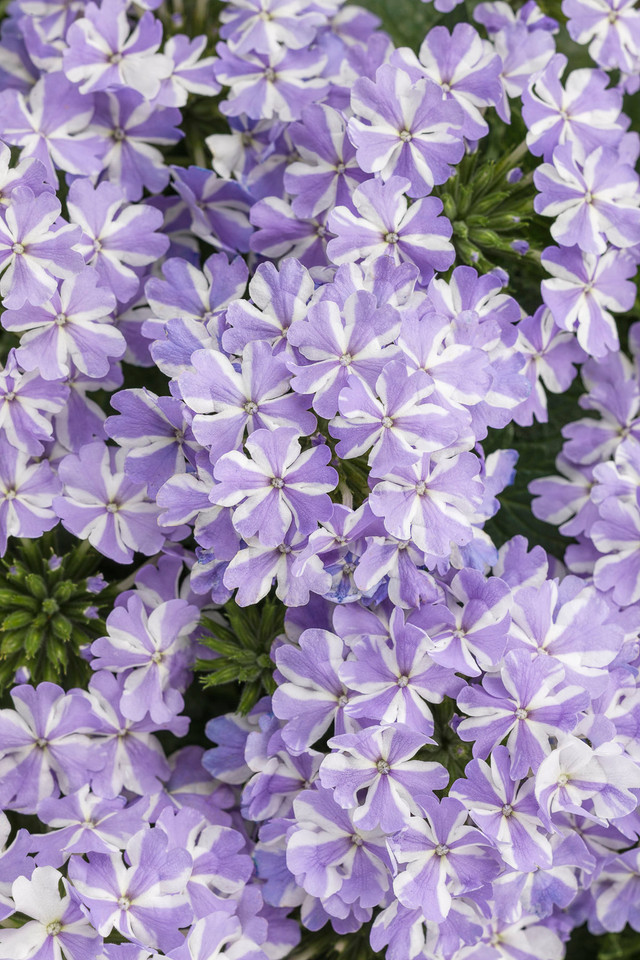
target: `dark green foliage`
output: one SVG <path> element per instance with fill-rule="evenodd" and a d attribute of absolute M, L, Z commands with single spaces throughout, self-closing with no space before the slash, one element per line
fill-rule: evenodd
<path fill-rule="evenodd" d="M 539 162 L 520 147 L 526 133 L 515 100 L 511 126 L 507 126 L 490 110 L 491 135 L 480 143 L 477 156 L 466 157 L 458 168 L 458 175 L 433 192 L 441 197 L 454 227 L 453 241 L 459 262 L 475 264 L 482 273 L 497 264 L 509 271 L 509 291 L 527 311 L 533 313 L 541 302 L 539 284 L 544 274 L 539 265 L 539 252 L 551 242 L 546 221 L 532 214 L 531 172 Z M 500 496 L 501 510 L 485 527 L 498 546 L 517 534 L 525 535 L 531 545 L 538 544 L 559 559 L 572 541 L 562 536 L 555 527 L 536 520 L 531 511 L 528 484 L 536 478 L 556 473 L 555 460 L 563 445 L 561 429 L 567 423 L 586 415 L 576 402 L 584 390 L 578 377 L 568 392 L 560 396 L 548 395 L 549 423 L 523 427 L 512 424 L 502 431 L 491 431 L 483 445 L 487 454 L 499 448 L 515 448 L 519 454 L 515 483 Z M 447 15 L 438 14 L 432 3 L 420 3 L 415 0 L 360 0 L 363 6 L 376 13 L 395 44 L 418 49 L 427 32 L 442 21 L 450 31 L 456 21 L 474 23 L 472 14 L 478 0 L 466 0 Z M 584 926 L 572 932 L 565 960 L 640 960 L 640 935 L 628 929 L 622 933 L 593 936 Z M 556 37 L 558 50 L 568 55 L 570 70 L 594 66 L 585 47 L 572 43 L 564 26 Z M 564 25 L 561 0 L 538 0 L 541 9 Z M 525 257 L 516 257 L 508 248 L 513 239 L 527 239 L 533 251 Z M 524 178 L 511 190 L 503 175 L 515 165 L 523 166 Z M 623 346 L 629 322 L 640 317 L 638 302 L 634 311 L 618 323 Z M 640 130 L 640 113 L 628 102 L 624 108 L 632 120 L 632 129 Z M 440 756 L 433 756 L 451 769 L 454 759 L 449 742 Z M 315 936 L 305 933 L 298 957 L 322 955 L 316 951 L 302 952 Z M 446 717 L 436 717 L 438 743 L 446 731 Z M 364 947 L 357 960 L 367 960 L 375 955 Z M 507 163 L 499 158 L 514 150 Z"/>
<path fill-rule="evenodd" d="M 512 448 L 518 451 L 519 456 L 514 484 L 506 489 L 499 497 L 501 508 L 496 516 L 487 523 L 485 528 L 498 546 L 517 534 L 525 536 L 531 545 L 539 544 L 555 557 L 561 559 L 567 546 L 575 541 L 559 533 L 558 528 L 537 520 L 531 511 L 531 496 L 527 487 L 532 480 L 557 473 L 555 460 L 563 445 L 561 430 L 564 425 L 586 415 L 577 402 L 584 389 L 578 376 L 566 393 L 560 395 L 548 394 L 549 423 L 535 423 L 530 427 L 520 427 L 513 423 L 499 431 L 491 431 L 483 446 L 487 454 L 499 448 Z"/>
<path fill-rule="evenodd" d="M 287 960 L 374 960 L 385 957 L 385 949 L 377 952 L 373 951 L 369 943 L 372 922 L 366 924 L 357 931 L 344 936 L 337 935 L 330 925 L 325 925 L 320 931 L 310 931 L 302 927 L 302 942 L 287 955 Z"/>
<path fill-rule="evenodd" d="M 509 270 L 515 264 L 527 270 L 533 280 L 539 280 L 544 275 L 540 265 L 540 252 L 550 241 L 547 223 L 533 212 L 534 189 L 531 171 L 525 172 L 518 182 L 508 183 L 507 174 L 527 161 L 526 143 L 522 140 L 500 158 L 492 155 L 495 151 L 494 144 L 483 141 L 477 151 L 464 157 L 453 176 L 442 186 L 435 189 L 434 194 L 442 199 L 445 214 L 453 226 L 452 241 L 456 250 L 456 264 L 464 263 L 476 267 L 483 273 L 498 265 Z M 511 246 L 517 241 L 526 241 L 531 247 L 524 257 Z M 504 146 L 509 129 L 505 128 L 505 137 L 497 138 Z"/>
<path fill-rule="evenodd" d="M 417 51 L 428 29 L 442 21 L 442 15 L 436 11 L 432 4 L 422 4 L 413 0 L 364 0 L 361 5 L 379 17 L 381 21 L 381 26 L 391 37 L 396 46 L 408 46 Z"/>
<path fill-rule="evenodd" d="M 590 933 L 585 925 L 573 931 L 567 947 L 566 960 L 640 960 L 640 933 L 627 928 L 621 933 L 614 933 L 606 934 L 597 937 Z"/>
<path fill-rule="evenodd" d="M 464 776 L 465 767 L 472 760 L 472 745 L 460 739 L 450 724 L 455 712 L 455 701 L 449 697 L 445 697 L 442 703 L 434 703 L 429 705 L 434 719 L 434 731 L 432 738 L 437 742 L 425 746 L 417 753 L 417 758 L 424 761 L 441 763 L 448 771 L 450 775 L 450 780 L 446 789 L 437 792 L 446 795 L 453 782 Z"/>
<path fill-rule="evenodd" d="M 197 660 L 196 669 L 204 674 L 201 679 L 204 688 L 236 683 L 242 686 L 237 708 L 240 713 L 247 714 L 262 695 L 273 693 L 277 686 L 273 678 L 274 665 L 269 654 L 274 640 L 283 630 L 285 606 L 275 598 L 269 597 L 257 605 L 246 608 L 239 607 L 232 599 L 223 607 L 221 620 L 203 616 L 201 624 L 212 635 L 201 637 L 200 642 L 217 654 L 213 660 Z"/>
<path fill-rule="evenodd" d="M 35 540 L 24 539 L 11 542 L 9 553 L 0 563 L 0 694 L 10 685 L 19 667 L 27 667 L 32 682 L 50 681 L 61 682 L 67 688 L 85 685 L 91 672 L 88 662 L 80 654 L 80 649 L 105 633 L 104 617 L 110 611 L 118 591 L 116 586 L 107 587 L 97 594 L 87 591 L 87 579 L 99 569 L 101 558 L 86 540 L 62 554 L 57 544 L 55 532 L 50 532 Z"/>
<path fill-rule="evenodd" d="M 611 933 L 597 938 L 598 949 L 597 960 L 640 960 L 640 933 L 634 931 L 627 927 L 622 933 Z M 575 952 L 575 960 L 586 960 L 588 953 L 582 952 L 579 957 L 578 952 Z M 574 960 L 573 953 L 567 953 L 567 960 Z"/>

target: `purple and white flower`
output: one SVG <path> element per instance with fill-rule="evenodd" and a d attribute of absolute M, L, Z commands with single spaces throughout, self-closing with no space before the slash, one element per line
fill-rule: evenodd
<path fill-rule="evenodd" d="M 584 253 L 605 254 L 607 242 L 621 248 L 630 247 L 640 242 L 640 180 L 630 165 L 619 160 L 617 152 L 607 147 L 599 147 L 587 156 L 582 164 L 578 161 L 570 143 L 554 148 L 552 163 L 544 163 L 535 171 L 534 181 L 539 193 L 533 202 L 536 212 L 555 219 L 549 231 L 554 239 L 563 246 L 572 247 L 575 243 Z"/>
<path fill-rule="evenodd" d="M 116 607 L 107 619 L 107 635 L 93 642 L 91 649 L 94 659 L 91 664 L 95 670 L 105 669 L 125 675 L 119 706 L 124 716 L 133 721 L 143 720 L 148 711 L 154 723 L 165 723 L 182 710 L 183 700 L 179 689 L 184 689 L 193 657 L 191 635 L 198 622 L 199 610 L 180 598 L 163 602 L 148 615 L 140 598 L 135 595 L 129 598 L 126 607 Z"/>
<path fill-rule="evenodd" d="M 452 173 L 452 166 L 459 162 L 464 152 L 462 133 L 464 112 L 454 100 L 443 99 L 442 92 L 434 82 L 426 78 L 415 83 L 406 71 L 385 64 L 377 70 L 375 83 L 365 77 L 355 82 L 351 96 L 351 107 L 355 115 L 349 122 L 349 134 L 356 147 L 356 159 L 362 169 L 371 173 L 379 173 L 384 182 L 394 175 L 406 178 L 411 183 L 406 192 L 412 197 L 423 197 L 430 193 L 434 185 L 445 182 Z"/>
<path fill-rule="evenodd" d="M 302 452 L 296 428 L 278 427 L 272 430 L 262 428 L 253 432 L 244 443 L 251 456 L 251 460 L 237 450 L 226 454 L 214 466 L 214 477 L 218 482 L 210 494 L 212 502 L 222 506 L 234 506 L 233 525 L 244 538 L 256 536 L 265 547 L 278 547 L 291 525 L 303 536 L 315 531 L 318 520 L 329 520 L 333 507 L 327 494 L 336 487 L 338 476 L 333 467 L 327 466 L 332 454 L 327 444 L 314 446 Z"/>
<path fill-rule="evenodd" d="M 551 751 L 550 738 L 573 730 L 581 713 L 589 704 L 588 694 L 578 686 L 565 684 L 563 667 L 545 657 L 532 657 L 524 650 L 514 650 L 506 654 L 499 676 L 486 675 L 481 686 L 474 685 L 462 690 L 457 699 L 459 707 L 468 715 L 456 728 L 462 740 L 473 741 L 473 757 L 484 757 L 506 737 L 511 757 L 511 777 L 517 779 L 526 776 L 530 769 L 536 770 L 542 761 Z"/>
<path fill-rule="evenodd" d="M 59 463 L 58 472 L 63 485 L 63 494 L 55 498 L 54 508 L 66 529 L 82 539 L 86 539 L 102 553 L 121 563 L 131 563 L 135 550 L 150 555 L 157 552 L 164 542 L 165 536 L 158 524 L 159 507 L 147 497 L 145 485 L 131 481 L 125 474 L 124 467 L 127 450 L 110 447 L 100 440 L 82 446 L 78 454 L 70 454 Z"/>
<path fill-rule="evenodd" d="M 27 185 L 13 189 L 10 206 L 0 209 L 0 295 L 6 308 L 13 310 L 21 307 L 27 302 L 36 306 L 46 303 L 56 291 L 58 279 L 69 279 L 83 270 L 84 262 L 78 248 L 80 232 L 77 226 L 60 221 L 61 206 L 59 200 L 49 192 L 36 195 Z"/>
<path fill-rule="evenodd" d="M 17 910 L 29 919 L 17 929 L 0 929 L 0 946 L 8 951 L 7 956 L 24 956 L 37 957 L 41 960 L 56 960 L 63 956 L 69 960 L 84 960 L 101 949 L 102 938 L 89 921 L 69 891 L 69 885 L 57 870 L 49 866 L 35 868 L 30 878 L 21 875 L 13 882 L 12 895 Z M 64 895 L 59 894 L 60 883 L 64 885 Z"/>
<path fill-rule="evenodd" d="M 188 926 L 193 918 L 193 911 L 187 900 L 186 889 L 192 866 L 192 859 L 186 850 L 170 849 L 166 832 L 147 826 L 131 838 L 126 848 L 127 860 L 125 864 L 120 853 L 114 854 L 90 853 L 87 860 L 74 857 L 69 866 L 69 877 L 82 905 L 86 909 L 95 928 L 102 936 L 107 936 L 114 929 L 137 944 L 169 951 L 183 943 L 183 936 L 178 928 Z"/>
<path fill-rule="evenodd" d="M 499 871 L 499 862 L 492 854 L 492 845 L 478 829 L 465 825 L 469 812 L 458 799 L 446 797 L 441 801 L 425 796 L 421 803 L 423 816 L 411 817 L 406 827 L 391 843 L 393 854 L 397 862 L 407 865 L 395 878 L 393 888 L 400 903 L 408 908 L 421 908 L 425 919 L 440 922 L 444 921 L 451 909 L 453 896 L 473 891 L 495 877 Z"/>
<path fill-rule="evenodd" d="M 36 370 L 47 381 L 64 379 L 75 369 L 90 377 L 101 378 L 109 372 L 112 360 L 121 358 L 126 350 L 126 342 L 121 332 L 113 324 L 111 316 L 117 302 L 111 291 L 98 285 L 98 276 L 90 267 L 71 279 L 62 281 L 59 290 L 42 306 L 24 305 L 20 310 L 6 311 L 3 316 L 3 327 L 22 334 L 16 358 L 24 370 Z"/>
<path fill-rule="evenodd" d="M 353 823 L 361 829 L 372 830 L 379 826 L 386 833 L 394 833 L 404 827 L 410 815 L 418 813 L 424 798 L 434 790 L 445 788 L 449 778 L 447 770 L 439 763 L 413 759 L 419 748 L 430 741 L 428 737 L 414 731 L 405 724 L 397 723 L 390 725 L 373 725 L 358 733 L 333 736 L 327 744 L 333 752 L 326 756 L 321 765 L 319 777 L 323 787 L 332 789 L 336 800 L 344 809 L 352 810 Z"/>
<path fill-rule="evenodd" d="M 455 254 L 451 243 L 452 227 L 448 220 L 442 216 L 442 203 L 438 198 L 428 197 L 418 200 L 409 206 L 404 195 L 410 187 L 410 181 L 401 176 L 391 176 L 386 183 L 375 179 L 366 182 L 357 188 L 352 198 L 357 214 L 347 207 L 338 207 L 329 215 L 328 228 L 336 236 L 327 244 L 327 254 L 334 263 L 339 264 L 361 261 L 365 267 L 381 256 L 391 257 L 394 263 L 411 262 L 419 268 L 423 282 L 428 282 L 436 271 L 446 270 L 454 262 Z"/>

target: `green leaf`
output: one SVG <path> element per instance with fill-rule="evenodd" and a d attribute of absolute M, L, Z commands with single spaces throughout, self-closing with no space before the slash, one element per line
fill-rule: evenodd
<path fill-rule="evenodd" d="M 564 425 L 585 416 L 585 412 L 578 405 L 578 397 L 584 392 L 579 376 L 567 392 L 561 395 L 548 394 L 549 423 L 536 423 L 529 427 L 522 427 L 512 424 L 504 430 L 490 432 L 483 446 L 486 454 L 498 449 L 514 448 L 519 454 L 514 485 L 509 486 L 498 498 L 502 508 L 486 525 L 486 530 L 498 546 L 515 535 L 524 535 L 528 540 L 530 546 L 539 545 L 552 555 L 561 559 L 567 547 L 575 541 L 560 534 L 558 528 L 536 519 L 531 510 L 532 497 L 527 488 L 534 479 L 556 474 L 555 460 L 564 442 L 561 431 Z"/>
<path fill-rule="evenodd" d="M 463 5 L 448 14 L 437 11 L 432 3 L 419 3 L 414 0 L 366 0 L 361 5 L 377 15 L 381 19 L 383 29 L 390 35 L 396 46 L 407 46 L 417 51 L 429 29 L 444 22 L 451 30 L 455 23 L 464 20 L 471 20 Z M 475 2 L 470 6 L 476 6 Z"/>
<path fill-rule="evenodd" d="M 280 601 L 272 597 L 268 597 L 256 605 L 248 608 L 240 607 L 232 600 L 228 601 L 218 613 L 227 619 L 228 626 L 222 626 L 215 620 L 202 616 L 200 623 L 214 636 L 201 636 L 199 641 L 217 653 L 218 657 L 212 660 L 197 660 L 196 669 L 204 674 L 200 681 L 204 688 L 215 687 L 233 683 L 244 684 L 237 707 L 240 713 L 247 713 L 264 692 L 272 694 L 276 687 L 273 677 L 274 664 L 271 659 L 270 654 L 274 639 L 283 631 L 285 608 Z"/>
<path fill-rule="evenodd" d="M 633 931 L 628 927 L 621 933 L 610 933 L 598 938 L 598 960 L 640 960 L 640 933 Z"/>

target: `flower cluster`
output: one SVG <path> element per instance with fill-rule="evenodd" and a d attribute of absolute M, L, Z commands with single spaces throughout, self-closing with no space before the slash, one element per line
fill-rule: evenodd
<path fill-rule="evenodd" d="M 629 332 L 632 361 L 622 352 L 611 353 L 599 361 L 592 359 L 582 368 L 582 379 L 589 392 L 581 397 L 580 404 L 591 415 L 566 425 L 563 430 L 566 441 L 556 463 L 560 475 L 541 478 L 530 484 L 534 498 L 531 508 L 537 517 L 558 525 L 561 532 L 577 541 L 566 548 L 565 562 L 570 570 L 591 578 L 599 590 L 612 595 L 617 603 L 632 610 L 640 599 L 640 568 L 638 564 L 638 546 L 640 542 L 640 501 L 637 494 L 640 483 L 640 394 L 636 348 L 640 326 L 633 324 Z"/>
<path fill-rule="evenodd" d="M 17 685 L 12 691 L 13 709 L 0 710 L 0 789 L 2 841 L 6 843 L 15 814 L 37 814 L 43 831 L 30 833 L 23 827 L 0 855 L 0 946 L 3 957 L 22 957 L 26 946 L 40 957 L 97 958 L 117 959 L 132 956 L 120 943 L 135 944 L 148 955 L 178 959 L 214 955 L 197 953 L 195 945 L 203 941 L 209 951 L 226 943 L 236 956 L 257 960 L 284 955 L 299 937 L 296 924 L 264 901 L 251 857 L 254 841 L 233 812 L 234 792 L 203 769 L 201 746 L 187 746 L 167 755 L 158 734 L 184 736 L 190 721 L 180 713 L 197 645 L 193 637 L 199 608 L 176 593 L 183 566 L 182 558 L 166 556 L 155 566 L 147 564 L 137 576 L 134 589 L 122 593 L 107 620 L 107 635 L 94 641 L 89 652 L 92 676 L 87 689 L 64 689 L 50 682 Z"/>
<path fill-rule="evenodd" d="M 636 135 L 626 133 L 628 119 L 622 112 L 622 89 L 607 89 L 608 77 L 602 70 L 577 70 L 564 77 L 568 59 L 557 53 L 542 72 L 535 77 L 523 99 L 523 116 L 528 128 L 527 143 L 531 152 L 545 161 L 535 170 L 534 181 L 538 192 L 534 206 L 542 215 L 553 218 L 550 232 L 558 246 L 551 246 L 542 251 L 542 263 L 550 277 L 542 283 L 542 296 L 556 323 L 564 330 L 576 330 L 579 343 L 587 353 L 598 359 L 619 348 L 618 332 L 611 311 L 626 311 L 634 304 L 635 288 L 629 280 L 638 269 L 634 249 L 640 242 L 640 181 L 634 169 L 640 149 Z"/>
<path fill-rule="evenodd" d="M 0 719 L 0 952 L 10 960 L 276 960 L 331 955 L 316 931 L 364 942 L 394 960 L 560 960 L 572 929 L 587 922 L 595 933 L 637 927 L 640 671 L 640 324 L 627 332 L 633 362 L 622 353 L 614 313 L 630 310 L 640 255 L 639 141 L 622 106 L 640 68 L 640 11 L 620 0 L 563 0 L 567 29 L 598 65 L 568 72 L 560 25 L 530 0 L 517 9 L 500 1 L 473 4 L 473 21 L 433 26 L 416 49 L 395 46 L 371 13 L 338 0 L 230 0 L 222 6 L 215 43 L 198 4 L 113 0 L 85 4 L 12 0 L 0 32 L 0 285 L 3 359 L 0 375 L 0 553 L 3 563 L 0 678 L 15 683 Z M 504 437 L 548 418 L 547 395 L 568 392 L 580 365 L 589 417 L 566 426 L 560 477 L 535 480 L 533 513 L 577 538 L 562 563 L 518 535 L 497 543 L 492 522 L 519 458 Z M 184 746 L 190 716 L 210 718 L 205 729 Z M 196 668 L 220 699 L 190 688 Z M 234 680 L 244 684 L 241 697 L 226 696 Z M 435 0 L 445 15 L 456 0 Z"/>
<path fill-rule="evenodd" d="M 629 918 L 625 886 L 632 897 L 636 853 L 615 855 L 632 847 L 640 828 L 636 810 L 640 788 L 640 768 L 634 734 L 639 702 L 633 665 L 637 660 L 637 618 L 627 622 L 612 598 L 576 576 L 552 579 L 544 552 L 517 537 L 502 548 L 490 576 L 469 568 L 437 580 L 438 598 L 406 611 L 387 598 L 373 608 L 365 603 L 309 605 L 303 613 L 291 611 L 273 651 L 278 688 L 271 702 L 258 703 L 246 721 L 235 715 L 212 720 L 207 732 L 220 745 L 204 755 L 205 767 L 226 783 L 245 782 L 241 807 L 244 817 L 262 822 L 255 857 L 267 901 L 281 908 L 299 902 L 304 925 L 316 930 L 329 918 L 337 932 L 353 932 L 373 918 L 371 945 L 393 958 L 476 956 L 503 937 L 519 957 L 536 957 L 543 942 L 546 956 L 561 958 L 567 932 L 587 917 L 600 929 L 620 929 Z M 615 877 L 617 895 L 608 893 Z"/>

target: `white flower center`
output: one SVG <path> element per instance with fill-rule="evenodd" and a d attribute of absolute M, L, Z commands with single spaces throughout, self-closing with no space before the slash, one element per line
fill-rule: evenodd
<path fill-rule="evenodd" d="M 348 366 L 352 361 L 352 356 L 348 353 L 344 353 L 339 359 L 340 364 L 344 366 Z"/>
<path fill-rule="evenodd" d="M 409 683 L 409 677 L 405 675 L 401 675 L 398 679 L 397 681 L 397 685 L 402 688 L 406 687 Z"/>
<path fill-rule="evenodd" d="M 17 255 L 21 255 L 24 253 L 25 249 L 24 245 L 16 241 L 11 248 L 13 253 Z"/>
<path fill-rule="evenodd" d="M 502 806 L 502 812 L 504 816 L 511 816 L 513 812 L 513 809 L 511 805 L 507 803 Z"/>
<path fill-rule="evenodd" d="M 61 932 L 62 928 L 62 924 L 58 919 L 49 923 L 46 927 L 46 931 L 47 935 L 52 936 L 57 936 Z"/>
<path fill-rule="evenodd" d="M 129 897 L 123 895 L 117 900 L 117 904 L 120 909 L 126 911 L 131 907 L 131 901 Z"/>
<path fill-rule="evenodd" d="M 440 857 L 445 856 L 449 853 L 449 847 L 445 844 L 439 843 L 435 848 L 435 854 Z"/>
<path fill-rule="evenodd" d="M 106 508 L 107 512 L 112 513 L 116 513 L 119 509 L 119 505 L 114 502 L 110 502 L 106 504 Z"/>
<path fill-rule="evenodd" d="M 411 132 L 405 129 L 405 130 L 401 131 L 399 134 L 400 139 L 405 142 L 408 142 L 412 140 L 412 136 Z"/>
<path fill-rule="evenodd" d="M 55 323 L 60 326 L 64 325 L 67 321 L 67 317 L 64 313 L 60 313 L 56 315 L 55 319 Z"/>
<path fill-rule="evenodd" d="M 391 769 L 389 764 L 385 759 L 381 759 L 377 762 L 376 767 L 378 771 L 382 775 L 387 775 Z"/>
<path fill-rule="evenodd" d="M 254 401 L 250 400 L 245 403 L 243 408 L 245 412 L 251 415 L 256 414 L 259 408 L 257 404 Z"/>
<path fill-rule="evenodd" d="M 121 141 L 125 139 L 125 132 L 122 128 L 118 127 L 113 130 L 113 139 L 117 141 Z"/>
<path fill-rule="evenodd" d="M 527 719 L 528 713 L 526 709 L 522 708 L 517 708 L 515 712 L 515 717 L 519 720 L 523 720 Z"/>
<path fill-rule="evenodd" d="M 559 787 L 565 787 L 569 781 L 570 777 L 566 774 L 560 774 L 558 778 L 557 783 Z"/>
<path fill-rule="evenodd" d="M 388 244 L 393 244 L 397 243 L 399 238 L 396 232 L 391 231 L 385 234 L 384 238 L 385 242 L 390 243 Z"/>
<path fill-rule="evenodd" d="M 280 489 L 284 487 L 284 480 L 279 477 L 275 477 L 271 479 L 271 486 L 277 489 Z"/>
<path fill-rule="evenodd" d="M 381 421 L 381 425 L 385 428 L 391 428 L 393 425 L 393 419 L 388 416 L 384 416 Z"/>
<path fill-rule="evenodd" d="M 336 167 L 336 171 L 338 174 L 342 174 L 346 171 L 346 166 L 343 162 L 339 162 Z"/>

